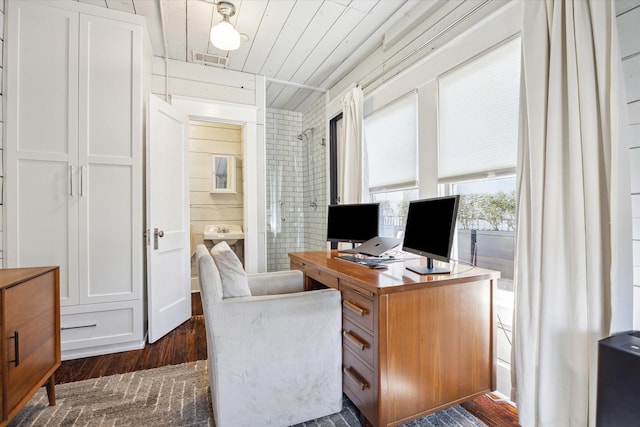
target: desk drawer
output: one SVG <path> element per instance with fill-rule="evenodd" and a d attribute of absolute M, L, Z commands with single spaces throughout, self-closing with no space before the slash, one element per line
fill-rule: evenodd
<path fill-rule="evenodd" d="M 290 269 L 293 270 L 299 270 L 304 272 L 305 268 L 305 264 L 303 262 L 296 259 L 290 259 Z"/>
<path fill-rule="evenodd" d="M 323 271 L 319 269 L 311 267 L 305 267 L 305 274 L 309 277 L 323 284 L 328 287 L 332 288 L 337 289 L 339 288 L 338 283 L 338 277 L 331 274 Z"/>
<path fill-rule="evenodd" d="M 343 348 L 348 348 L 351 352 L 359 357 L 372 367 L 374 366 L 374 339 L 371 333 L 367 331 L 345 317 L 343 320 Z"/>
<path fill-rule="evenodd" d="M 347 349 L 345 348 L 343 352 L 343 381 L 344 391 L 368 420 L 374 425 L 377 425 L 377 390 L 374 371 L 368 367 Z"/>
<path fill-rule="evenodd" d="M 370 332 L 374 332 L 374 304 L 373 299 L 354 289 L 343 285 L 341 289 L 342 293 L 343 317 L 361 326 Z"/>

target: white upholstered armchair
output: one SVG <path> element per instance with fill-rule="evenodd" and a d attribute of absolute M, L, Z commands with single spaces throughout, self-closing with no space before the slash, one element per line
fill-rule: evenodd
<path fill-rule="evenodd" d="M 302 272 L 294 271 L 248 275 L 238 271 L 239 261 L 225 244 L 219 244 L 212 250 L 216 263 L 204 245 L 198 245 L 196 252 L 207 337 L 208 366 L 216 427 L 265 426 L 287 426 L 340 411 L 342 406 L 341 350 L 341 304 L 339 291 L 331 289 L 303 292 Z M 222 297 L 228 293 L 246 295 L 249 291 L 251 296 Z M 243 289 L 245 279 L 250 290 Z M 223 289 L 224 280 L 230 289 Z"/>

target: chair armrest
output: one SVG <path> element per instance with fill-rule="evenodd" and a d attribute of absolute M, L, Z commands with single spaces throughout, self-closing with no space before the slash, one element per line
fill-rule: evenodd
<path fill-rule="evenodd" d="M 253 296 L 284 294 L 296 292 L 302 292 L 304 289 L 304 281 L 302 272 L 298 270 L 285 271 L 251 274 L 247 275 L 249 287 Z"/>
<path fill-rule="evenodd" d="M 304 347 L 303 342 L 307 341 L 311 344 L 319 339 L 317 335 L 325 335 L 329 330 L 341 342 L 341 326 L 342 312 L 340 291 L 333 289 L 324 289 L 312 291 L 284 294 L 230 298 L 226 299 L 209 312 L 205 312 L 205 317 L 210 314 L 215 325 L 214 334 L 218 345 L 223 347 L 230 346 L 235 348 L 231 353 L 235 355 L 246 354 L 250 359 L 255 358 L 257 354 L 265 355 L 264 346 L 275 353 L 282 355 L 295 350 L 283 350 L 279 348 L 286 342 L 296 342 L 295 348 Z"/>

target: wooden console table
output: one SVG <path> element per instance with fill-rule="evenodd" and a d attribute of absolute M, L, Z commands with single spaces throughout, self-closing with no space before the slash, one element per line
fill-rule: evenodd
<path fill-rule="evenodd" d="M 33 268 L 0 269 L 0 331 L 2 335 L 0 342 L 0 427 L 5 426 L 19 411 L 42 385 L 46 383 L 49 405 L 55 405 L 54 372 L 61 364 L 60 338 L 59 267 L 35 267 Z"/>
<path fill-rule="evenodd" d="M 336 250 L 289 253 L 291 268 L 304 271 L 306 289 L 330 287 L 341 290 L 343 303 L 343 390 L 372 426 L 396 426 L 495 390 L 495 350 L 493 301 L 499 272 L 459 264 L 450 275 L 428 275 L 422 276 L 405 269 L 405 264 L 425 262 L 415 258 L 391 264 L 387 270 L 378 270 L 336 259 Z"/>

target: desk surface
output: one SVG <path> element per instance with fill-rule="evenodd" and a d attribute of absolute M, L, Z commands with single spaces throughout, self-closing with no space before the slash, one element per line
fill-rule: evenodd
<path fill-rule="evenodd" d="M 406 269 L 406 265 L 426 264 L 426 258 L 410 258 L 388 264 L 388 269 L 374 269 L 335 258 L 339 254 L 337 250 L 316 251 L 294 252 L 289 254 L 292 261 L 296 261 L 305 265 L 308 264 L 337 276 L 341 279 L 345 279 L 359 284 L 376 294 L 383 294 L 435 286 L 440 286 L 466 282 L 471 278 L 478 280 L 496 279 L 500 276 L 499 272 L 466 265 L 455 264 L 451 274 L 429 275 L 420 275 Z"/>

